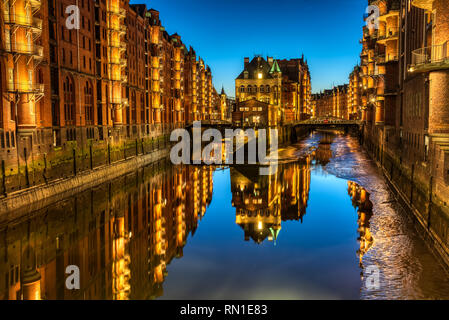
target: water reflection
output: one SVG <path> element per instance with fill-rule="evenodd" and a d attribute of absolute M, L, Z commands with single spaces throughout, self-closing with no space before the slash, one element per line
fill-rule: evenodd
<path fill-rule="evenodd" d="M 359 256 L 360 267 L 363 267 L 363 257 L 368 251 L 372 247 L 374 239 L 373 238 L 370 231 L 370 220 L 373 214 L 373 205 L 369 199 L 369 193 L 363 188 L 354 182 L 348 181 L 348 194 L 350 195 L 354 208 L 357 208 L 358 220 L 357 219 L 359 236 L 358 240 L 360 244 L 360 248 L 357 252 Z"/>
<path fill-rule="evenodd" d="M 330 132 L 323 132 L 320 137 L 318 146 L 313 153 L 313 158 L 314 156 L 315 163 L 323 167 L 327 165 L 332 157 L 333 153 L 332 152 L 331 145 L 335 138 L 334 134 Z"/>
<path fill-rule="evenodd" d="M 162 284 L 167 274 L 166 267 L 173 259 L 182 257 L 188 235 L 194 233 L 212 198 L 213 184 L 212 177 L 213 167 L 168 167 L 168 163 L 160 163 L 85 193 L 34 213 L 30 216 L 1 226 L 0 265 L 0 299 L 147 299 L 163 295 Z M 81 291 L 68 291 L 65 285 L 65 268 L 70 265 L 80 266 Z"/>
<path fill-rule="evenodd" d="M 309 195 L 310 185 L 310 155 L 303 160 L 304 161 L 283 165 L 282 164 L 276 174 L 269 176 L 260 176 L 258 168 L 244 167 L 231 169 L 231 180 L 232 204 L 236 209 L 236 222 L 244 231 L 244 235 L 245 241 L 249 241 L 250 238 L 259 244 L 266 240 L 275 242 L 281 230 L 281 222 L 291 220 L 297 221 L 302 220 L 306 213 L 307 203 Z"/>
<path fill-rule="evenodd" d="M 288 298 L 356 298 L 389 297 L 388 292 L 397 290 L 384 286 L 374 296 L 364 288 L 361 276 L 368 260 L 373 264 L 387 265 L 395 253 L 382 247 L 390 239 L 383 233 L 387 228 L 377 222 L 373 232 L 373 219 L 383 215 L 373 209 L 380 208 L 390 216 L 382 218 L 391 227 L 401 226 L 403 234 L 414 240 L 413 232 L 396 219 L 397 212 L 390 204 L 380 201 L 358 183 L 338 178 L 330 173 L 337 159 L 352 163 L 347 154 L 362 157 L 353 139 L 329 132 L 315 134 L 299 145 L 286 148 L 281 154 L 285 159 L 274 176 L 260 176 L 258 167 L 246 166 L 223 168 L 184 166 L 174 167 L 163 161 L 17 219 L 0 223 L 0 299 L 106 299 L 205 298 L 277 298 L 283 295 Z M 449 288 L 445 276 L 427 253 L 425 265 L 419 268 L 438 283 L 424 289 L 417 279 L 410 286 L 416 297 L 445 296 L 441 291 Z M 79 265 L 81 289 L 74 292 L 66 288 L 66 266 Z M 419 255 L 407 259 L 418 265 Z M 391 270 L 384 268 L 385 278 Z"/>

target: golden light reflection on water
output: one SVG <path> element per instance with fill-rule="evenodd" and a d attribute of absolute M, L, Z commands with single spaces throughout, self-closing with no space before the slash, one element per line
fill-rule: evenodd
<path fill-rule="evenodd" d="M 360 248 L 357 253 L 358 253 L 360 265 L 362 268 L 363 264 L 363 257 L 369 250 L 372 247 L 374 240 L 370 231 L 370 220 L 373 214 L 372 210 L 373 206 L 369 198 L 369 193 L 363 188 L 354 182 L 348 181 L 348 193 L 350 196 L 354 207 L 357 208 L 358 220 L 357 219 L 359 236 L 358 240 L 360 245 Z"/>
<path fill-rule="evenodd" d="M 300 221 L 306 213 L 307 203 L 309 198 L 311 169 L 310 166 L 310 155 L 300 162 L 286 164 L 282 165 L 276 173 L 270 176 L 260 176 L 257 168 L 245 167 L 231 168 L 231 182 L 232 204 L 236 209 L 236 224 L 240 226 L 244 231 L 244 237 L 245 241 L 249 241 L 250 239 L 259 244 L 266 240 L 275 242 L 281 231 L 281 227 L 282 221 L 290 221 L 288 220 Z"/>
<path fill-rule="evenodd" d="M 167 275 L 166 267 L 174 259 L 180 258 L 188 236 L 195 231 L 212 198 L 213 185 L 212 176 L 214 167 L 172 167 L 162 163 L 142 170 L 79 195 L 33 213 L 32 216 L 0 226 L 0 253 L 3 258 L 0 263 L 0 299 L 23 299 L 28 300 L 51 299 L 150 299 L 163 295 L 162 285 Z M 80 268 L 82 290 L 72 291 L 65 288 L 65 267 L 73 264 Z"/>
<path fill-rule="evenodd" d="M 164 296 L 163 286 L 169 277 L 167 268 L 176 259 L 184 259 L 184 249 L 190 236 L 194 236 L 208 210 L 214 190 L 213 167 L 172 167 L 168 163 L 162 162 L 34 212 L 14 221 L 6 221 L 0 225 L 0 282 L 0 299 L 153 299 Z M 449 296 L 447 278 L 435 264 L 434 260 L 401 217 L 400 211 L 386 196 L 386 188 L 382 181 L 364 160 L 354 139 L 327 132 L 312 135 L 300 148 L 288 147 L 282 155 L 286 161 L 281 164 L 277 173 L 271 176 L 260 176 L 258 167 L 233 167 L 229 169 L 232 206 L 235 210 L 235 222 L 243 231 L 239 239 L 257 243 L 276 243 L 289 224 L 302 223 L 308 211 L 311 216 L 314 212 L 309 208 L 312 180 L 324 170 L 328 174 L 348 173 L 343 163 L 353 163 L 347 157 L 350 153 L 364 169 L 358 182 L 347 181 L 347 201 L 354 206 L 358 242 L 356 254 L 363 280 L 363 272 L 367 266 L 378 265 L 382 273 L 381 287 L 378 291 L 370 292 L 361 287 L 361 298 L 439 298 Z M 81 291 L 71 291 L 65 288 L 65 268 L 69 265 L 78 265 L 81 271 Z M 304 149 L 309 151 L 298 156 Z M 223 196 L 215 193 L 214 198 Z M 369 192 L 362 185 L 369 186 Z"/>

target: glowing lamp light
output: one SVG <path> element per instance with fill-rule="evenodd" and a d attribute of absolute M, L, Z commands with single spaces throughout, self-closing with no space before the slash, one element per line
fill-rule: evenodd
<path fill-rule="evenodd" d="M 262 79 L 263 78 L 263 74 L 262 73 L 258 73 L 258 79 Z"/>
<path fill-rule="evenodd" d="M 262 230 L 263 228 L 263 226 L 262 221 L 259 221 L 258 224 L 258 230 Z"/>

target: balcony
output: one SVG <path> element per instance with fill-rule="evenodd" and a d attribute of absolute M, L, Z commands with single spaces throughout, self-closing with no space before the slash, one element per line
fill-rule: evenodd
<path fill-rule="evenodd" d="M 385 54 L 379 54 L 381 55 L 377 55 L 375 58 L 376 64 L 381 64 L 385 63 L 386 59 L 386 58 Z"/>
<path fill-rule="evenodd" d="M 40 8 L 41 6 L 41 0 L 29 0 L 29 2 L 32 8 L 33 9 L 35 10 Z"/>
<path fill-rule="evenodd" d="M 397 62 L 398 60 L 398 56 L 396 55 L 390 54 L 384 55 L 386 54 L 380 54 L 382 55 L 377 55 L 375 59 L 376 63 L 377 64 L 379 65 L 391 62 Z"/>
<path fill-rule="evenodd" d="M 384 75 L 385 73 L 382 69 L 376 66 L 374 70 L 369 70 L 368 75 L 371 77 L 378 77 Z"/>
<path fill-rule="evenodd" d="M 44 92 L 44 84 L 35 84 L 27 82 L 7 82 L 7 90 L 9 93 L 13 93 L 34 94 L 43 94 Z"/>
<path fill-rule="evenodd" d="M 127 13 L 126 10 L 126 9 L 118 7 L 119 6 L 111 6 L 110 8 L 109 6 L 108 12 L 111 14 L 116 15 L 122 18 L 126 18 Z"/>
<path fill-rule="evenodd" d="M 110 102 L 111 104 L 116 105 L 120 105 L 127 106 L 128 104 L 128 99 L 126 98 L 112 98 Z"/>
<path fill-rule="evenodd" d="M 115 32 L 117 32 L 121 35 L 122 35 L 126 34 L 127 30 L 127 29 L 126 25 L 116 24 L 110 24 L 108 28 L 109 29 Z"/>
<path fill-rule="evenodd" d="M 408 72 L 415 73 L 426 72 L 436 70 L 449 69 L 449 55 L 448 46 L 449 40 L 443 44 L 431 46 L 429 47 L 417 49 L 412 52 L 412 64 Z"/>
<path fill-rule="evenodd" d="M 389 10 L 389 11 L 385 13 L 380 15 L 379 17 L 379 21 L 384 22 L 388 21 L 387 20 L 387 18 L 394 17 L 399 17 L 399 10 Z"/>
<path fill-rule="evenodd" d="M 412 0 L 412 5 L 418 8 L 424 9 L 430 11 L 432 11 L 433 5 L 434 0 Z"/>
<path fill-rule="evenodd" d="M 33 32 L 38 33 L 42 32 L 42 27 L 43 23 L 42 19 L 35 17 L 29 17 L 20 15 L 6 14 L 4 16 L 4 23 L 10 25 L 14 26 L 27 28 L 31 28 Z"/>
<path fill-rule="evenodd" d="M 393 40 L 397 40 L 399 36 L 399 28 L 395 27 L 390 27 L 392 28 L 388 28 L 385 33 L 380 33 L 378 37 L 378 41 L 377 42 L 381 44 L 385 44 L 388 41 Z"/>
<path fill-rule="evenodd" d="M 115 74 L 111 76 L 111 81 L 116 82 L 127 82 L 127 75 L 117 74 Z"/>
<path fill-rule="evenodd" d="M 38 45 L 34 45 L 30 46 L 28 44 L 22 43 L 6 43 L 5 46 L 5 51 L 9 53 L 14 54 L 33 56 L 35 59 L 39 60 L 43 59 L 44 54 L 43 51 L 43 47 Z"/>
<path fill-rule="evenodd" d="M 110 44 L 110 46 L 114 48 L 118 48 L 124 50 L 126 50 L 126 42 L 118 41 L 111 41 Z"/>
<path fill-rule="evenodd" d="M 122 58 L 118 59 L 120 58 L 113 58 L 108 62 L 111 64 L 118 65 L 124 67 L 128 66 L 127 65 L 127 60 Z"/>

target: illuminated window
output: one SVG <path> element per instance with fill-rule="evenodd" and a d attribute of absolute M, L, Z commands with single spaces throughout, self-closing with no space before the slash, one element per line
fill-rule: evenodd
<path fill-rule="evenodd" d="M 262 79 L 263 78 L 263 74 L 262 73 L 258 73 L 258 79 Z"/>

